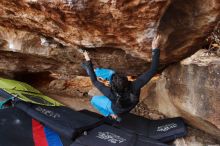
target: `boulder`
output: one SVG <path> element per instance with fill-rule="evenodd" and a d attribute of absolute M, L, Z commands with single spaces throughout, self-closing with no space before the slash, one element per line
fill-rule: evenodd
<path fill-rule="evenodd" d="M 85 71 L 81 66 L 83 59 L 83 55 L 78 51 L 75 46 L 70 47 L 62 45 L 51 38 L 45 38 L 44 36 L 29 32 L 9 28 L 1 27 L 0 25 L 0 42 L 2 42 L 2 45 L 0 45 L 0 72 L 16 73 L 27 72 L 33 73 L 44 72 L 50 72 L 58 74 L 63 78 L 71 78 L 75 75 L 86 75 Z M 120 72 L 125 72 L 125 68 L 129 70 L 126 71 L 127 74 L 136 74 L 144 71 L 148 68 L 149 64 L 142 59 L 135 57 L 131 56 L 130 54 L 126 54 L 124 50 L 108 47 L 110 48 L 105 48 L 105 51 L 101 51 L 100 49 L 94 48 L 90 55 L 92 59 L 95 66 L 100 67 L 110 68 L 114 67 L 114 69 Z M 129 64 L 125 62 L 133 62 Z"/>
<path fill-rule="evenodd" d="M 7 58 L 2 62 L 25 62 L 22 60 L 28 60 L 34 65 L 28 65 L 25 63 L 19 67 L 11 67 L 10 71 L 25 70 L 32 72 L 36 72 L 36 70 L 48 70 L 65 75 L 80 75 L 85 74 L 80 67 L 82 56 L 76 51 L 80 48 L 87 48 L 90 53 L 95 64 L 103 67 L 114 68 L 116 71 L 131 75 L 137 75 L 142 73 L 148 68 L 151 57 L 151 42 L 156 33 L 160 32 L 166 40 L 162 43 L 161 64 L 167 64 L 178 61 L 195 52 L 200 46 L 204 44 L 204 40 L 216 24 L 220 17 L 220 4 L 219 0 L 183 0 L 151 0 L 147 1 L 135 0 L 92 0 L 94 1 L 85 0 L 0 0 L 0 26 L 2 26 L 0 34 L 0 49 L 2 54 L 3 50 L 8 52 L 0 58 Z M 30 60 L 31 55 L 37 59 Z M 20 58 L 14 57 L 15 56 L 20 56 Z"/>
<path fill-rule="evenodd" d="M 185 137 L 176 139 L 173 143 L 175 146 L 219 146 L 219 140 L 214 139 L 212 136 L 207 134 L 200 130 L 192 128 L 193 127 L 188 127 L 187 131 L 188 131 L 187 137 L 186 135 Z"/>
<path fill-rule="evenodd" d="M 220 139 L 220 110 L 219 106 L 220 100 L 220 66 L 219 49 L 215 55 L 202 56 L 205 54 L 205 50 L 201 50 L 189 58 L 184 59 L 193 54 L 205 44 L 205 38 L 209 35 L 220 19 L 220 0 L 103 0 L 0 0 L 0 75 L 15 78 L 27 78 L 27 75 L 35 75 L 37 80 L 43 75 L 49 78 L 51 74 L 56 75 L 57 80 L 53 81 L 45 79 L 50 89 L 45 89 L 52 95 L 57 95 L 53 98 L 60 100 L 65 104 L 71 107 L 86 108 L 93 109 L 89 104 L 88 97 L 88 91 L 93 88 L 89 79 L 77 78 L 76 75 L 87 75 L 80 65 L 84 57 L 79 53 L 79 48 L 83 48 L 89 51 L 95 67 L 100 67 L 111 68 L 123 74 L 135 76 L 139 75 L 149 68 L 151 60 L 151 41 L 158 31 L 165 38 L 160 47 L 161 49 L 160 66 L 162 67 L 169 64 L 181 61 L 168 67 L 159 79 L 152 82 L 143 88 L 141 96 L 141 102 L 133 112 L 143 116 L 155 119 L 164 118 L 164 115 L 168 117 L 181 116 L 191 125 L 200 129 Z M 193 145 L 198 142 L 192 138 Z M 95 95 L 97 91 L 89 93 Z M 69 98 L 62 98 L 67 95 Z"/>
<path fill-rule="evenodd" d="M 220 104 L 220 58 L 215 54 L 206 55 L 207 50 L 200 50 L 190 57 L 174 65 L 170 66 L 164 71 L 159 79 L 145 86 L 143 90 L 142 95 L 143 102 L 147 105 L 149 109 L 153 109 L 158 111 L 169 117 L 181 116 L 191 125 L 208 133 L 220 138 L 220 109 L 218 105 Z"/>

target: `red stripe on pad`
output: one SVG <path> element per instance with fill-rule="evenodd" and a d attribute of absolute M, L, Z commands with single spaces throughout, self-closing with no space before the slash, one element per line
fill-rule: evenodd
<path fill-rule="evenodd" d="M 35 146 L 48 146 L 48 143 L 46 138 L 46 134 L 45 134 L 43 125 L 42 125 L 37 121 L 33 119 L 32 120 L 32 130 L 34 142 Z"/>

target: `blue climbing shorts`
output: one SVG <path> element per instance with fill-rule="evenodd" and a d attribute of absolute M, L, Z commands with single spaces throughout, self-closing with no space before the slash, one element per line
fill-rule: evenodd
<path fill-rule="evenodd" d="M 112 114 L 116 114 L 112 111 L 112 106 L 111 108 L 112 103 L 109 99 L 108 97 L 104 96 L 94 96 L 91 101 L 91 105 L 100 113 L 104 116 L 106 117 Z"/>
<path fill-rule="evenodd" d="M 113 112 L 111 107 L 112 103 L 108 98 L 109 97 L 103 96 L 94 96 L 91 101 L 92 106 L 100 113 L 104 116 L 108 116 L 112 114 L 114 114 L 114 112 Z M 96 68 L 95 71 L 96 76 L 103 79 L 111 82 L 112 75 L 115 74 L 115 71 L 108 69 L 100 68 Z"/>

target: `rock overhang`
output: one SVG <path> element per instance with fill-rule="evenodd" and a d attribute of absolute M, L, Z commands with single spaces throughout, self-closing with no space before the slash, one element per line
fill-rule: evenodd
<path fill-rule="evenodd" d="M 119 1 L 113 0 L 97 0 L 93 1 L 83 0 L 70 0 L 72 1 L 58 0 L 49 1 L 41 0 L 1 0 L 0 5 L 2 15 L 0 16 L 1 34 L 2 46 L 8 43 L 7 48 L 1 47 L 1 50 L 5 51 L 18 52 L 22 54 L 31 54 L 35 56 L 40 56 L 45 59 L 49 59 L 57 60 L 61 67 L 55 66 L 52 68 L 59 68 L 68 74 L 73 74 L 78 75 L 83 73 L 80 67 L 80 63 L 83 58 L 76 50 L 80 48 L 87 48 L 97 66 L 114 68 L 121 73 L 136 75 L 143 73 L 149 67 L 151 58 L 151 41 L 158 31 L 167 39 L 161 46 L 161 64 L 167 64 L 179 61 L 195 52 L 200 46 L 204 44 L 204 40 L 217 23 L 220 17 L 219 11 L 220 9 L 220 2 L 217 0 L 212 0 L 208 1 L 204 0 L 197 0 L 193 1 L 189 0 L 182 1 L 176 0 L 152 0 L 148 1 L 134 0 L 127 1 L 123 0 Z M 50 45 L 45 47 L 40 41 L 43 36 L 54 41 L 49 41 Z M 69 69 L 71 65 L 76 67 L 72 67 L 73 72 Z M 111 55 L 118 51 L 117 55 Z M 12 48 L 17 48 L 17 50 L 12 50 Z"/>

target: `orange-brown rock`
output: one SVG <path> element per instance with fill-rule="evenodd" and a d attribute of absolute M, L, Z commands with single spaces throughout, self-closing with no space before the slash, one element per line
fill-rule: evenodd
<path fill-rule="evenodd" d="M 95 63 L 100 66 L 115 68 L 117 71 L 134 75 L 141 73 L 148 68 L 146 61 L 150 62 L 151 54 L 151 42 L 157 31 L 161 32 L 168 40 L 162 44 L 164 49 L 161 54 L 161 59 L 162 63 L 171 63 L 179 60 L 194 52 L 200 46 L 204 43 L 204 39 L 213 28 L 220 17 L 220 0 L 172 0 L 151 0 L 147 1 L 141 0 L 65 0 L 0 0 L 0 25 L 6 29 L 1 29 L 1 34 L 0 48 L 8 44 L 9 48 L 4 51 L 11 51 L 18 52 L 22 54 L 31 54 L 35 56 L 41 56 L 46 62 L 48 58 L 55 60 L 55 65 L 48 68 L 64 74 L 82 74 L 79 65 L 80 59 L 77 48 L 90 48 L 89 50 Z M 19 36 L 13 38 L 10 31 L 12 28 L 26 31 L 31 33 L 22 32 Z M 50 45 L 49 50 L 41 46 L 42 40 L 44 45 Z M 46 37 L 49 41 L 45 42 L 41 38 L 42 36 Z M 32 71 L 29 66 L 24 69 Z M 17 50 L 22 48 L 22 52 Z M 30 46 L 29 42 L 33 43 Z"/>
<path fill-rule="evenodd" d="M 194 126 L 216 137 L 220 138 L 220 109 L 218 105 L 220 104 L 220 58 L 216 54 L 212 54 L 207 56 L 206 50 L 200 50 L 190 57 L 181 61 L 181 63 L 176 64 L 169 67 L 165 70 L 159 80 L 154 81 L 146 86 L 143 90 L 142 95 L 143 101 L 148 107 L 150 109 L 156 110 L 160 112 L 169 117 L 180 116 L 184 118 L 189 124 Z"/>
<path fill-rule="evenodd" d="M 84 58 L 77 49 L 84 48 L 88 50 L 93 61 L 96 66 L 108 68 L 112 68 L 117 71 L 129 75 L 139 75 L 148 69 L 151 61 L 151 42 L 156 33 L 160 32 L 166 41 L 161 44 L 161 66 L 182 60 L 197 51 L 204 43 L 206 38 L 220 19 L 220 0 L 0 0 L 0 76 L 6 75 L 16 79 L 38 83 L 45 90 L 56 99 L 60 100 L 65 104 L 76 109 L 84 108 L 93 109 L 89 103 L 89 98 L 71 98 L 74 97 L 87 97 L 87 92 L 92 88 L 88 78 L 71 78 L 77 75 L 86 75 L 80 64 Z M 139 115 L 160 118 L 164 115 L 169 117 L 176 116 L 181 116 L 190 124 L 220 139 L 220 98 L 219 100 L 220 90 L 220 68 L 219 57 L 215 56 L 210 57 L 201 57 L 200 52 L 178 64 L 173 65 L 167 68 L 159 80 L 147 85 L 149 88 L 141 94 L 142 103 L 133 111 Z M 199 144 L 194 138 L 189 138 L 188 142 L 183 141 L 183 144 Z M 51 73 L 56 76 L 57 80 L 51 77 Z M 153 115 L 150 111 L 156 111 L 157 114 Z M 182 141 L 175 141 L 181 145 Z"/>

